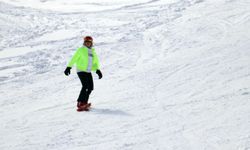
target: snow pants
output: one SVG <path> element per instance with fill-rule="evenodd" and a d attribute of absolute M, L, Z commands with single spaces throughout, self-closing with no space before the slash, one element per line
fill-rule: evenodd
<path fill-rule="evenodd" d="M 87 72 L 78 72 L 77 74 L 80 80 L 82 85 L 82 89 L 81 90 L 78 98 L 77 101 L 80 102 L 88 103 L 89 96 L 94 88 L 93 79 L 92 74 Z"/>

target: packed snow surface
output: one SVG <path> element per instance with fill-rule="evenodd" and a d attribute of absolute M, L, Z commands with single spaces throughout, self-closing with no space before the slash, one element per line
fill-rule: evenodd
<path fill-rule="evenodd" d="M 0 150 L 7 150 L 250 150 L 250 1 L 245 0 L 112 0 L 20 0 L 0 0 Z M 82 45 L 82 36 L 93 35 L 95 48 L 100 60 L 103 77 L 100 81 L 93 71 L 95 87 L 89 99 L 93 106 L 90 112 L 76 112 L 76 102 L 81 86 L 74 67 L 70 76 L 65 76 L 63 72 L 69 60 L 76 49 Z"/>

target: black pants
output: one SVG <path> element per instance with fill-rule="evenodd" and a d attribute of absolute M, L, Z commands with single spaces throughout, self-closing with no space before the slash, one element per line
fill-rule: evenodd
<path fill-rule="evenodd" d="M 83 72 L 79 72 L 77 73 L 82 85 L 82 88 L 77 101 L 80 102 L 88 103 L 89 96 L 94 88 L 93 79 L 92 74 L 91 73 Z"/>

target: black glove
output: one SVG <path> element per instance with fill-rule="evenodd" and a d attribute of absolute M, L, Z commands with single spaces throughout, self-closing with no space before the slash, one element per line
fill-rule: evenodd
<path fill-rule="evenodd" d="M 100 70 L 97 70 L 96 73 L 99 77 L 100 80 L 102 78 L 102 74 Z"/>
<path fill-rule="evenodd" d="M 64 72 L 64 73 L 67 77 L 70 73 L 70 71 L 71 67 L 67 67 Z"/>

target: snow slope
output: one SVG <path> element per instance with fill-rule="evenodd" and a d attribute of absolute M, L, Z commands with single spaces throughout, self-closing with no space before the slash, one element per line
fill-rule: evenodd
<path fill-rule="evenodd" d="M 112 149 L 133 150 L 145 149 L 156 150 L 246 150 L 250 149 L 250 14 L 250 2 L 246 0 L 142 0 L 135 1 L 129 0 L 112 1 L 108 0 L 94 0 L 90 2 L 77 0 L 68 1 L 64 0 L 29 0 L 25 1 L 15 0 L 0 0 L 0 7 L 0 150 L 7 150 L 91 150 L 95 149 L 108 150 Z M 100 58 L 102 71 L 104 76 L 100 81 L 94 72 L 95 88 L 90 98 L 94 108 L 89 112 L 76 113 L 76 100 L 80 91 L 81 86 L 74 68 L 69 78 L 63 74 L 66 65 L 76 48 L 82 44 L 82 38 L 85 34 L 94 36 L 96 50 Z"/>

